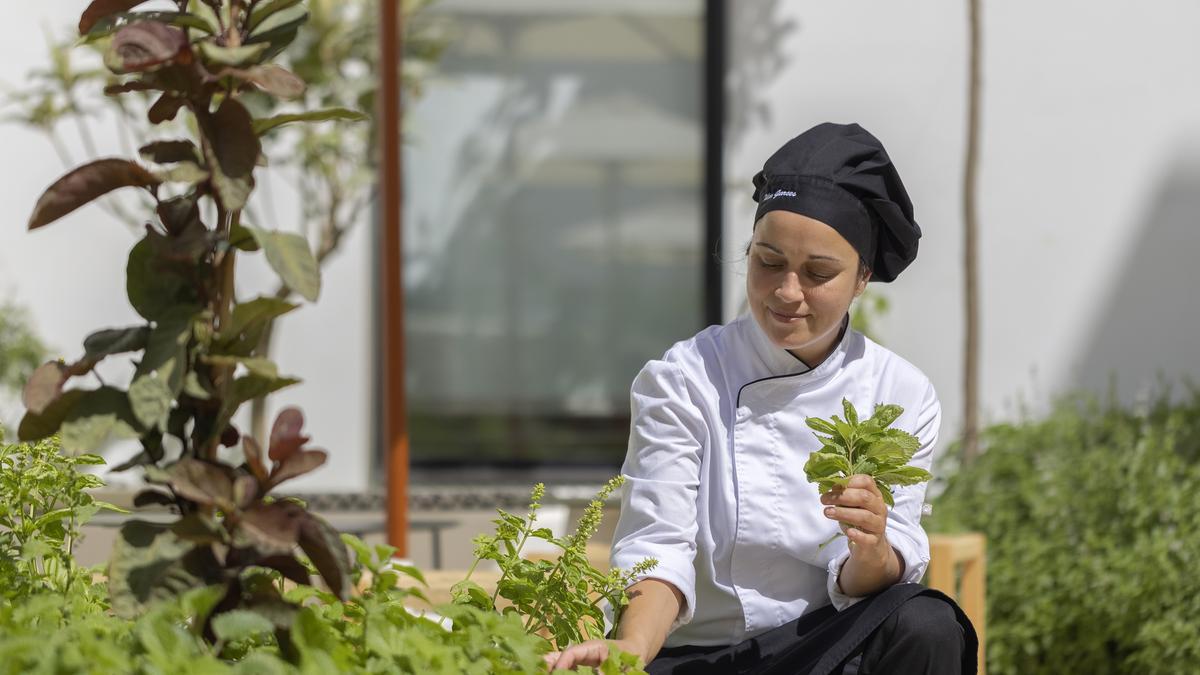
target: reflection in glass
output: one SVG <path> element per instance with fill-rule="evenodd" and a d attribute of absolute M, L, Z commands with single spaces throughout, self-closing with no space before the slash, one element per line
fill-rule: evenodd
<path fill-rule="evenodd" d="M 702 5 L 700 0 L 623 2 L 444 0 L 433 7 L 451 26 L 449 45 L 421 98 L 406 111 L 405 264 L 408 381 L 413 460 L 417 463 L 491 462 L 620 463 L 628 431 L 628 388 L 638 368 L 699 328 L 702 320 Z"/>

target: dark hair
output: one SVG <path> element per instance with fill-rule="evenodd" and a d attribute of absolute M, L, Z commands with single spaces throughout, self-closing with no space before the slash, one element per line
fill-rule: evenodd
<path fill-rule="evenodd" d="M 871 270 L 870 266 L 866 263 L 865 258 L 859 257 L 857 273 L 860 278 L 864 277 L 870 274 L 872 270 Z"/>

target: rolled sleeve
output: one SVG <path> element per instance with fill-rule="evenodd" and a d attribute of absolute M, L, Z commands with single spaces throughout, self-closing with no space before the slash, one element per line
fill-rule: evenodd
<path fill-rule="evenodd" d="M 927 482 L 914 485 L 894 488 L 895 506 L 889 509 L 887 528 L 888 541 L 905 564 L 905 569 L 897 583 L 918 583 L 924 577 L 930 558 L 928 537 L 920 523 Z M 933 387 L 929 383 L 916 419 L 914 435 L 919 439 L 920 445 L 910 464 L 927 470 L 931 469 L 941 423 L 941 407 Z M 841 591 L 837 582 L 842 566 L 849 557 L 848 545 L 843 536 L 829 546 L 837 546 L 827 567 L 828 576 L 827 587 L 831 601 L 839 612 L 861 600 L 862 596 L 850 596 Z"/>
<path fill-rule="evenodd" d="M 650 361 L 635 379 L 631 392 L 631 430 L 628 451 L 621 473 L 625 476 L 620 517 L 615 531 L 611 562 L 614 567 L 628 569 L 647 558 L 655 558 L 659 564 L 639 578 L 655 578 L 676 586 L 686 601 L 670 630 L 688 623 L 694 615 L 696 590 L 694 560 L 696 552 L 697 518 L 696 502 L 705 427 L 700 413 L 687 396 L 686 383 L 678 366 L 666 361 Z"/>

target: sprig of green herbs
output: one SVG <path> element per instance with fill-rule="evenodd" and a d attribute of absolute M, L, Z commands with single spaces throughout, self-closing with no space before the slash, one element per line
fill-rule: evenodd
<path fill-rule="evenodd" d="M 844 421 L 835 414 L 829 420 L 813 417 L 806 418 L 806 422 L 823 446 L 811 455 L 804 468 L 808 480 L 817 484 L 820 493 L 824 494 L 835 488 L 845 488 L 851 475 L 864 474 L 872 477 L 888 506 L 894 506 L 893 486 L 912 485 L 930 480 L 933 476 L 924 469 L 908 465 L 920 444 L 919 439 L 907 431 L 889 427 L 903 412 L 903 407 L 893 404 L 877 405 L 871 417 L 861 421 L 854 407 L 847 399 L 843 399 Z"/>
<path fill-rule="evenodd" d="M 82 591 L 92 590 L 92 570 L 81 568 L 74 562 L 73 549 L 80 536 L 82 526 L 100 510 L 126 512 L 111 504 L 94 499 L 89 491 L 104 484 L 99 478 L 82 470 L 84 466 L 105 464 L 103 458 L 90 454 L 71 456 L 61 453 L 57 436 L 32 443 L 7 444 L 3 442 L 4 432 L 0 427 L 0 574 L 0 599 L 10 600 L 38 591 L 70 592 L 73 585 Z"/>
<path fill-rule="evenodd" d="M 624 482 L 622 476 L 610 480 L 597 494 L 585 510 L 575 531 L 564 537 L 555 537 L 550 529 L 537 526 L 536 519 L 545 491 L 544 485 L 538 484 L 533 488 L 528 515 L 521 517 L 499 509 L 496 535 L 481 535 L 475 539 L 476 560 L 466 578 L 453 587 L 454 602 L 495 611 L 498 597 L 507 600 L 512 606 L 503 608 L 504 612 L 516 611 L 525 618 L 525 627 L 530 633 L 547 635 L 555 649 L 565 648 L 568 644 L 604 636 L 604 616 L 601 607 L 606 600 L 613 609 L 615 622 L 628 601 L 625 590 L 634 580 L 657 565 L 657 560 L 646 559 L 629 570 L 613 569 L 606 573 L 592 567 L 587 556 L 587 543 L 599 527 L 605 499 Z M 502 571 L 495 592 L 490 594 L 469 578 L 481 560 L 495 561 Z M 520 551 L 531 538 L 546 541 L 563 550 L 556 560 L 527 560 Z"/>

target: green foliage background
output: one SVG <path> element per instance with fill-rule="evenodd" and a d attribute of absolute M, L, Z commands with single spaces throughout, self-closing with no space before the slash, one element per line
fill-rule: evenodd
<path fill-rule="evenodd" d="M 46 349 L 31 328 L 27 312 L 11 303 L 0 300 L 0 388 L 19 390 L 24 384 L 27 378 L 45 357 Z"/>
<path fill-rule="evenodd" d="M 934 507 L 932 531 L 981 530 L 988 540 L 987 661 L 990 675 L 1085 673 L 1100 675 L 1111 673 L 1168 674 L 1195 672 L 1200 659 L 1200 428 L 1200 392 L 1192 391 L 1182 402 L 1172 403 L 1165 397 L 1150 405 L 1129 410 L 1078 398 L 1060 403 L 1050 416 L 1033 422 L 995 425 L 982 434 L 983 453 L 974 464 L 955 473 Z"/>

